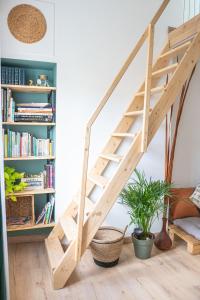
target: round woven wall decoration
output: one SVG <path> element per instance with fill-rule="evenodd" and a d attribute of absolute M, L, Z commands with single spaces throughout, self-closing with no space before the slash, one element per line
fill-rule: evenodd
<path fill-rule="evenodd" d="M 11 9 L 8 16 L 7 20 L 9 29 L 13 36 L 18 40 L 25 43 L 34 43 L 40 41 L 44 36 L 46 32 L 47 27 L 46 20 L 44 16 L 41 12 L 40 10 L 33 6 L 25 4 L 20 4 L 22 5 L 18 5 Z"/>

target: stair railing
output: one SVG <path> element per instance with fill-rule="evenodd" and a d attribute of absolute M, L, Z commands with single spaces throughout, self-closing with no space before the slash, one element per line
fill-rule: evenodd
<path fill-rule="evenodd" d="M 155 25 L 170 1 L 171 0 L 164 0 L 160 7 L 154 16 L 149 25 L 141 36 L 136 45 L 130 54 L 109 88 L 97 107 L 86 124 L 84 145 L 83 164 L 81 183 L 80 201 L 79 203 L 77 225 L 77 240 L 76 245 L 75 260 L 78 261 L 80 260 L 82 249 L 82 236 L 84 221 L 84 216 L 85 202 L 87 187 L 87 179 L 88 169 L 89 153 L 91 134 L 91 130 L 92 126 L 96 120 L 102 110 L 108 101 L 113 92 L 119 83 L 141 48 L 146 40 L 147 38 L 148 42 L 147 65 L 145 85 L 144 105 L 143 124 L 142 143 L 141 147 L 141 151 L 145 151 L 147 147 L 148 131 L 149 111 L 150 107 L 151 87 L 152 62 L 153 60 L 154 33 Z"/>

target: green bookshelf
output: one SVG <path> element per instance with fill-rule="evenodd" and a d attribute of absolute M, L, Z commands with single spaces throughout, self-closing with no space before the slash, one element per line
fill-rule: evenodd
<path fill-rule="evenodd" d="M 10 89 L 14 100 L 16 104 L 21 103 L 27 104 L 28 103 L 51 103 L 55 108 L 56 102 L 56 63 L 25 60 L 11 59 L 1 58 L 1 67 L 23 68 L 25 72 L 26 85 L 17 84 L 19 85 L 5 83 L 1 85 L 1 89 Z M 55 168 L 55 162 L 56 156 L 55 151 L 56 137 L 55 133 L 56 121 L 56 112 L 54 112 L 54 117 L 52 122 L 27 122 L 22 121 L 18 122 L 10 121 L 3 121 L 2 124 L 3 129 L 7 132 L 7 130 L 21 133 L 26 132 L 38 139 L 50 139 L 53 143 L 53 154 L 40 156 L 30 156 L 4 157 L 4 165 L 10 167 L 14 167 L 16 171 L 23 172 L 30 174 L 38 174 L 44 170 L 44 165 L 51 163 Z M 16 194 L 17 197 L 33 196 L 34 200 L 34 211 L 35 219 L 36 221 L 46 203 L 50 200 L 51 195 L 55 195 L 55 185 L 54 187 L 41 189 L 25 190 Z M 11 225 L 7 226 L 8 236 L 30 234 L 47 233 L 53 228 L 55 220 L 55 209 L 54 207 L 51 222 L 47 224 L 42 223 L 29 225 Z M 48 80 L 49 86 L 36 86 L 36 79 L 42 74 L 48 76 Z M 34 84 L 33 86 L 28 86 L 28 80 L 33 80 Z M 55 174 L 54 176 L 54 182 L 55 180 Z"/>

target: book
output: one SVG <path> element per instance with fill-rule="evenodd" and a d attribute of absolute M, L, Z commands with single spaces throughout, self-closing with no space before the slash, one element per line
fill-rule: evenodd
<path fill-rule="evenodd" d="M 52 144 L 50 139 L 39 139 L 35 137 L 31 134 L 27 132 L 21 132 L 13 131 L 9 129 L 7 129 L 3 131 L 4 142 L 5 148 L 4 147 L 4 152 L 6 155 L 6 157 L 23 157 L 36 156 L 34 157 L 43 156 L 41 157 L 48 156 L 52 156 L 54 155 L 53 150 L 51 147 L 51 143 Z"/>

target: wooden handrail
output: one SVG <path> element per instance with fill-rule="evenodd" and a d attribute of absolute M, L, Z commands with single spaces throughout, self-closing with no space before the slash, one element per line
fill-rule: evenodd
<path fill-rule="evenodd" d="M 149 54 L 148 65 L 147 69 L 146 78 L 149 78 L 149 74 L 151 69 L 150 64 L 152 59 L 153 49 L 153 43 L 152 45 L 154 27 L 160 17 L 168 4 L 171 0 L 164 0 L 160 7 L 152 19 L 149 26 L 145 30 L 138 41 L 136 45 L 130 54 L 109 88 L 94 112 L 89 119 L 86 125 L 85 134 L 84 149 L 83 162 L 83 166 L 81 182 L 81 189 L 79 206 L 78 210 L 77 229 L 77 240 L 75 258 L 76 261 L 79 261 L 81 254 L 82 238 L 82 234 L 84 219 L 84 213 L 86 193 L 87 179 L 88 170 L 89 152 L 91 133 L 91 128 L 97 118 L 104 107 L 108 101 L 110 97 L 131 64 L 147 38 L 148 38 L 149 42 L 149 46 L 148 50 Z M 150 84 L 146 85 L 145 91 L 146 105 L 146 113 L 148 113 L 148 102 L 150 90 L 151 81 L 150 79 Z M 152 47 L 152 50 L 149 49 Z"/>

